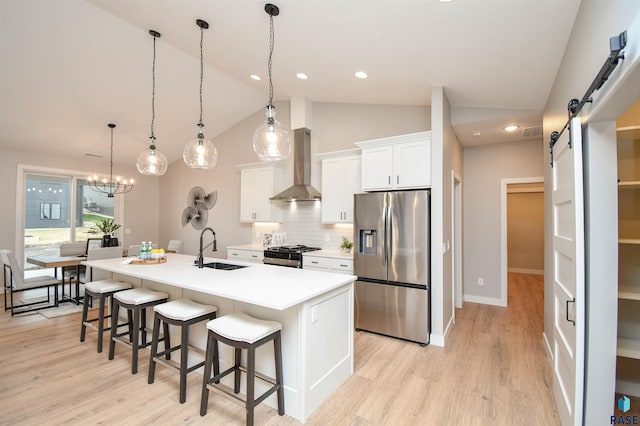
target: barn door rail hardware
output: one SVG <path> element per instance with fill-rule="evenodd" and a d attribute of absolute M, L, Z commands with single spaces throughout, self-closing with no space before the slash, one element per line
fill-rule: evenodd
<path fill-rule="evenodd" d="M 610 49 L 610 53 L 597 75 L 585 93 L 581 100 L 575 99 L 570 100 L 567 107 L 568 111 L 568 119 L 563 128 L 559 131 L 552 131 L 549 144 L 551 157 L 551 167 L 553 167 L 553 150 L 554 146 L 563 132 L 569 127 L 571 119 L 576 117 L 581 111 L 585 104 L 592 101 L 592 94 L 603 86 L 620 61 L 624 59 L 624 53 L 621 51 L 626 47 L 627 41 L 627 32 L 623 31 L 619 35 L 609 38 Z M 571 139 L 568 146 L 571 147 Z"/>

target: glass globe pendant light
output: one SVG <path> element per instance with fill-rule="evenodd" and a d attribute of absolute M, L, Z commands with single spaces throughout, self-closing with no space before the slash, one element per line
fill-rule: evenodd
<path fill-rule="evenodd" d="M 290 132 L 275 119 L 275 108 L 273 105 L 272 62 L 273 49 L 274 43 L 274 34 L 273 17 L 279 15 L 279 8 L 273 4 L 267 3 L 265 6 L 265 12 L 270 16 L 270 47 L 268 60 L 269 94 L 268 104 L 266 107 L 266 120 L 255 132 L 253 138 L 253 149 L 261 160 L 266 161 L 277 161 L 285 159 L 290 155 L 292 146 L 290 138 Z"/>
<path fill-rule="evenodd" d="M 155 111 L 155 74 L 156 52 L 156 39 L 162 36 L 160 33 L 153 30 L 149 30 L 150 35 L 153 37 L 153 54 L 152 77 L 152 109 L 151 130 L 150 143 L 149 148 L 143 151 L 138 157 L 136 163 L 137 170 L 144 175 L 149 175 L 162 176 L 166 171 L 168 166 L 168 162 L 165 155 L 157 149 L 155 143 L 156 139 L 154 133 Z"/>
<path fill-rule="evenodd" d="M 200 119 L 197 125 L 198 128 L 196 137 L 188 142 L 183 149 L 183 159 L 187 166 L 191 168 L 206 169 L 211 169 L 216 165 L 218 158 L 217 149 L 209 139 L 206 139 L 203 130 L 204 126 L 202 118 L 202 96 L 203 74 L 203 30 L 209 28 L 209 24 L 205 21 L 198 19 L 196 22 L 197 26 L 200 27 L 200 82 L 199 98 L 200 102 Z"/>

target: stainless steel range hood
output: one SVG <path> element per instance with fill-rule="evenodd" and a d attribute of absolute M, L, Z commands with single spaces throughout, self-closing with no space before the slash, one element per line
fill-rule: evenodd
<path fill-rule="evenodd" d="M 294 144 L 293 148 L 294 160 L 294 184 L 278 194 L 270 198 L 270 200 L 289 201 L 313 201 L 321 199 L 321 193 L 311 186 L 311 163 L 310 130 L 306 128 L 294 129 Z"/>

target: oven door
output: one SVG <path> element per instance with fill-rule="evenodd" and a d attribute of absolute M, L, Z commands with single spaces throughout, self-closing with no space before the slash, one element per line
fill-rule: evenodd
<path fill-rule="evenodd" d="M 296 260 L 266 257 L 263 260 L 263 264 L 275 265 L 296 268 L 300 268 L 300 262 Z"/>

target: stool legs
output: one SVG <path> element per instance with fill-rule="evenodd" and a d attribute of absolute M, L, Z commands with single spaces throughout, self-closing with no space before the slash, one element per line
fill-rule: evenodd
<path fill-rule="evenodd" d="M 204 370 L 202 391 L 201 402 L 200 415 L 203 416 L 207 413 L 209 390 L 207 385 L 211 379 L 211 370 L 214 369 L 214 378 L 219 375 L 219 362 L 218 343 L 214 336 L 210 333 L 208 333 L 206 351 Z M 215 384 L 219 382 L 219 380 L 215 380 Z"/>
<path fill-rule="evenodd" d="M 248 426 L 254 424 L 254 410 L 256 403 L 254 398 L 255 390 L 255 346 L 250 346 L 247 350 L 247 366 L 246 373 L 247 377 L 246 390 L 246 402 L 245 406 L 246 416 L 246 423 Z M 239 368 L 236 372 L 236 377 L 239 376 Z"/>
<path fill-rule="evenodd" d="M 284 395 L 283 376 L 282 359 L 281 336 L 281 332 L 278 332 L 274 340 L 274 356 L 275 360 L 276 382 L 280 386 L 277 390 L 278 412 L 281 416 L 285 414 L 284 403 Z"/>

